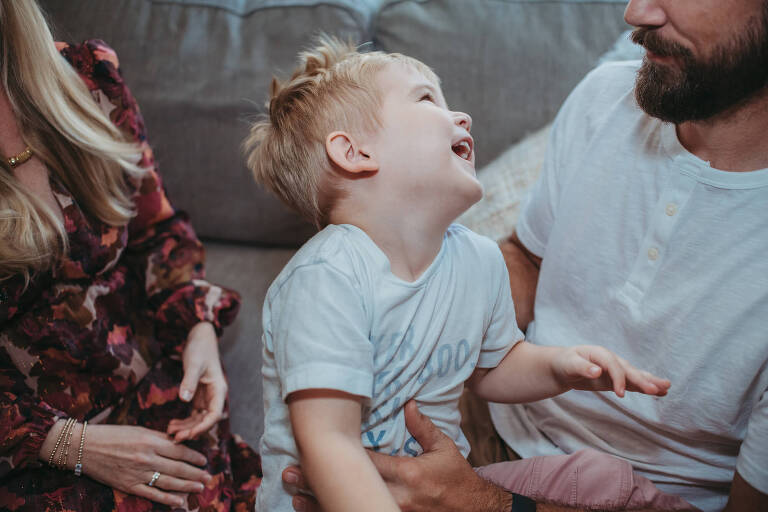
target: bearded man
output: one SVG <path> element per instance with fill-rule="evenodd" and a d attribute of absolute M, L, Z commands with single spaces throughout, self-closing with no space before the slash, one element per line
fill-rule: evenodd
<path fill-rule="evenodd" d="M 672 379 L 669 395 L 660 399 L 633 393 L 621 399 L 607 394 L 572 392 L 545 401 L 519 406 L 491 404 L 492 420 L 501 438 L 521 457 L 566 454 L 588 447 L 620 457 L 666 493 L 677 495 L 705 511 L 768 511 L 768 0 L 630 0 L 624 18 L 634 27 L 633 40 L 647 49 L 642 63 L 611 63 L 594 70 L 571 94 L 554 122 L 543 171 L 508 242 L 503 244 L 518 320 L 530 341 L 543 345 L 598 343 L 657 375 Z M 404 510 L 510 510 L 498 490 L 482 484 L 448 442 L 411 408 L 409 428 L 426 452 L 415 460 L 372 456 Z M 285 475 L 300 476 L 295 467 Z M 296 498 L 310 510 L 311 502 Z"/>
<path fill-rule="evenodd" d="M 493 420 L 501 437 L 522 457 L 594 448 L 624 458 L 662 490 L 682 497 L 703 510 L 768 511 L 768 177 L 768 3 L 764 0 L 631 0 L 624 15 L 627 22 L 637 27 L 631 37 L 647 51 L 638 71 L 636 63 L 614 63 L 597 69 L 581 83 L 564 105 L 554 127 L 544 172 L 505 250 L 520 321 L 528 324 L 527 337 L 542 345 L 589 341 L 604 345 L 643 368 L 673 380 L 669 395 L 661 399 L 633 396 L 618 400 L 595 393 L 575 393 L 525 406 L 490 405 Z"/>

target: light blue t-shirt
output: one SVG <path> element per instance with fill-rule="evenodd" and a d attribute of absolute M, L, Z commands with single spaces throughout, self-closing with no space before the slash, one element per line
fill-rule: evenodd
<path fill-rule="evenodd" d="M 330 225 L 315 236 L 302 247 L 270 286 L 263 309 L 263 362 L 265 429 L 260 446 L 264 478 L 257 497 L 257 511 L 292 511 L 291 498 L 281 483 L 281 473 L 286 466 L 298 463 L 298 452 L 291 431 L 286 398 L 292 392 L 308 389 L 333 389 L 364 397 L 361 444 L 384 454 L 417 455 L 422 449 L 406 430 L 402 408 L 407 400 L 415 397 L 421 410 L 468 455 L 469 446 L 460 429 L 458 402 L 465 382 L 476 367 L 494 368 L 523 335 L 517 327 L 506 266 L 497 244 L 455 223 L 446 232 L 440 252 L 427 270 L 415 282 L 407 282 L 393 275 L 388 258 L 363 230 L 351 225 Z"/>

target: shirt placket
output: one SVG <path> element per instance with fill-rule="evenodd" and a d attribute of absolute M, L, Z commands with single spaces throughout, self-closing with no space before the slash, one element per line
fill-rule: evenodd
<path fill-rule="evenodd" d="M 639 247 L 638 253 L 628 278 L 620 292 L 625 299 L 635 303 L 640 302 L 655 278 L 665 256 L 670 241 L 675 231 L 675 227 L 697 182 L 690 172 L 695 170 L 690 169 L 686 172 L 685 162 L 679 162 L 678 167 L 678 172 L 674 172 L 661 194 L 651 213 L 649 226 Z"/>

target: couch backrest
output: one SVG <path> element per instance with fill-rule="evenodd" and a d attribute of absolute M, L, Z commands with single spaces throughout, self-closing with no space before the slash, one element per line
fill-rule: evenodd
<path fill-rule="evenodd" d="M 550 120 L 567 94 L 625 26 L 621 18 L 625 0 L 321 0 L 78 0 L 40 0 L 53 24 L 56 38 L 74 43 L 90 38 L 101 38 L 117 50 L 125 78 L 139 101 L 166 186 L 175 205 L 189 212 L 200 236 L 263 245 L 298 245 L 314 230 L 253 183 L 244 165 L 240 144 L 248 130 L 248 121 L 263 113 L 268 85 L 274 72 L 285 76 L 293 67 L 297 53 L 310 44 L 314 35 L 322 31 L 363 43 L 372 40 L 375 48 L 411 54 L 432 66 L 440 74 L 450 106 L 473 114 L 480 166 L 526 134 Z"/>

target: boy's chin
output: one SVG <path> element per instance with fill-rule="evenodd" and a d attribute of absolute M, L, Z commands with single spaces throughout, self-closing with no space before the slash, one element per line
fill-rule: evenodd
<path fill-rule="evenodd" d="M 456 213 L 455 218 L 457 218 L 468 210 L 483 198 L 484 191 L 481 183 L 475 179 L 474 187 L 467 187 L 467 189 L 462 191 L 461 200 L 457 202 L 459 211 Z"/>

